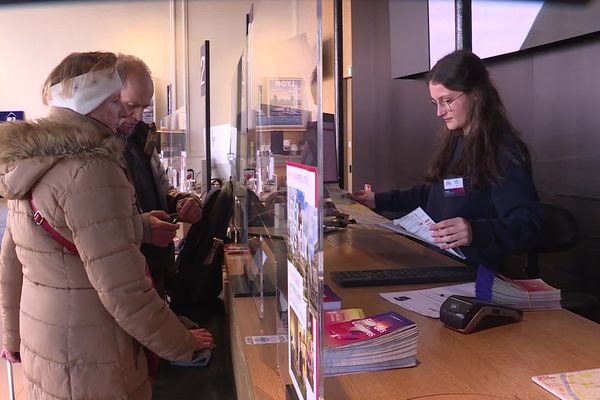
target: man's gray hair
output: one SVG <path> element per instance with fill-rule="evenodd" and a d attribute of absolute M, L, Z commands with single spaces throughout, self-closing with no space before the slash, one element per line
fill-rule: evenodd
<path fill-rule="evenodd" d="M 141 73 L 146 74 L 150 79 L 152 75 L 150 70 L 145 62 L 136 56 L 123 54 L 117 54 L 117 60 L 116 67 L 122 81 L 125 82 L 129 74 L 134 73 Z"/>

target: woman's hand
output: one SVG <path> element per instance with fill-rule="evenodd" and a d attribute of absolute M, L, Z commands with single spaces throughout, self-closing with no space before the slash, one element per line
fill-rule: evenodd
<path fill-rule="evenodd" d="M 4 358 L 5 359 L 11 363 L 20 363 L 21 361 L 19 352 L 12 352 L 8 351 L 5 347 L 2 347 L 2 349 L 0 353 L 0 357 Z"/>
<path fill-rule="evenodd" d="M 441 249 L 448 249 L 463 246 L 469 246 L 472 242 L 472 231 L 470 223 L 462 217 L 456 217 L 450 219 L 444 220 L 430 226 L 432 236 L 434 243 L 442 244 Z"/>
<path fill-rule="evenodd" d="M 375 201 L 375 192 L 362 190 L 358 190 L 360 191 L 355 192 L 352 194 L 352 198 L 356 201 L 363 204 L 371 209 L 375 209 L 376 208 Z"/>
<path fill-rule="evenodd" d="M 197 342 L 197 350 L 210 349 L 214 349 L 215 345 L 214 340 L 211 333 L 205 329 L 202 328 L 198 329 L 189 330 L 194 336 Z"/>

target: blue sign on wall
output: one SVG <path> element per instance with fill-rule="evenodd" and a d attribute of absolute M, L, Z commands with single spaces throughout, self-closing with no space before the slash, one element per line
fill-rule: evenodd
<path fill-rule="evenodd" d="M 24 120 L 24 112 L 22 111 L 0 111 L 0 122 L 4 122 L 20 120 Z"/>

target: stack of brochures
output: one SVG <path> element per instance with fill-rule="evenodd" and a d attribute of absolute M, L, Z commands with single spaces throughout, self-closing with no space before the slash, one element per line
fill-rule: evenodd
<path fill-rule="evenodd" d="M 323 321 L 324 329 L 326 329 L 332 325 L 343 322 L 348 321 L 355 319 L 361 319 L 365 317 L 363 309 L 358 308 L 354 308 L 352 309 L 343 309 L 327 311 L 323 311 Z"/>
<path fill-rule="evenodd" d="M 561 291 L 549 285 L 540 279 L 532 279 L 514 280 L 480 266 L 478 272 L 475 288 L 476 297 L 484 300 L 525 310 L 535 310 L 560 309 Z"/>
<path fill-rule="evenodd" d="M 326 283 L 324 287 L 323 310 L 327 311 L 338 310 L 341 308 L 341 304 L 342 300 Z"/>
<path fill-rule="evenodd" d="M 415 366 L 418 336 L 418 330 L 415 323 L 394 312 L 389 312 L 364 318 L 352 320 L 331 325 L 326 328 L 324 334 L 324 372 L 326 376 Z"/>

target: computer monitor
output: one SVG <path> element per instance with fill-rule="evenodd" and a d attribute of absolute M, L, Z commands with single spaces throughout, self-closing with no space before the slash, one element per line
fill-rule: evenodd
<path fill-rule="evenodd" d="M 323 113 L 323 169 L 322 174 L 324 183 L 335 183 L 339 184 L 340 180 L 338 168 L 338 155 L 337 138 L 335 126 L 335 118 L 333 114 Z M 300 158 L 300 163 L 317 167 L 317 121 L 312 121 L 307 124 L 306 138 L 306 142 Z"/>
<path fill-rule="evenodd" d="M 323 115 L 323 183 L 339 183 L 338 164 L 338 153 L 336 132 L 335 125 L 335 118 L 333 114 L 325 113 Z"/>

